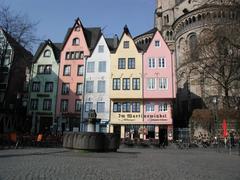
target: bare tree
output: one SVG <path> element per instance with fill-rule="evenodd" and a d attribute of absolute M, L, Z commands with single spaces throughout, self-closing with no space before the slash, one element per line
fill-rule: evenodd
<path fill-rule="evenodd" d="M 13 12 L 9 6 L 1 4 L 0 7 L 0 27 L 2 28 L 9 34 L 19 43 L 25 48 L 31 49 L 34 43 L 36 43 L 38 40 L 36 36 L 35 32 L 38 22 L 33 22 L 29 20 L 28 16 Z"/>
<path fill-rule="evenodd" d="M 240 39 L 239 35 L 240 27 L 239 23 L 236 24 L 232 23 L 231 24 L 217 25 L 211 28 L 207 29 L 199 36 L 194 48 L 189 48 L 185 56 L 187 60 L 188 66 L 189 69 L 197 71 L 201 75 L 205 82 L 211 83 L 215 85 L 218 90 L 218 96 L 222 97 L 223 105 L 228 108 L 235 107 L 239 108 L 240 70 Z"/>

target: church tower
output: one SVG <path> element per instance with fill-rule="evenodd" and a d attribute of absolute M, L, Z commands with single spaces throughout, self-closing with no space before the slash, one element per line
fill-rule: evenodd
<path fill-rule="evenodd" d="M 176 2 L 180 0 L 156 0 L 155 20 L 155 26 L 162 34 L 162 35 L 169 46 L 171 50 L 174 50 L 174 40 L 173 38 L 174 36 L 172 28 L 172 24 L 173 24 L 175 20 L 174 15 L 174 7 L 176 6 Z"/>

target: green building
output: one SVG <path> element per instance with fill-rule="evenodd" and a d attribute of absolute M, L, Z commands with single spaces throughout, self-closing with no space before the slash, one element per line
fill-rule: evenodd
<path fill-rule="evenodd" d="M 32 133 L 43 133 L 46 131 L 50 130 L 50 128 L 55 127 L 54 124 L 56 104 L 58 81 L 59 64 L 61 47 L 62 43 L 52 43 L 49 39 L 43 43 L 41 43 L 33 59 L 33 66 L 31 72 L 31 81 L 29 89 L 30 92 L 28 106 L 28 114 L 32 120 L 32 130 L 31 128 Z"/>

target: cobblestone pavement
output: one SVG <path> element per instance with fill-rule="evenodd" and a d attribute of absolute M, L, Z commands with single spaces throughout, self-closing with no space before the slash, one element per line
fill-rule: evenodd
<path fill-rule="evenodd" d="M 0 150 L 0 180 L 16 180 L 21 179 L 25 180 L 40 179 L 54 179 L 69 180 L 73 179 L 94 180 L 130 180 L 134 179 L 139 180 L 152 180 L 156 179 L 161 180 L 169 180 L 173 179 L 182 180 L 210 180 L 214 179 L 219 180 L 240 180 L 240 156 L 223 153 L 218 153 L 212 150 L 194 149 L 186 150 L 182 150 L 167 148 L 168 149 L 146 148 L 125 148 L 123 147 L 119 149 L 117 153 L 93 153 L 81 151 L 61 149 L 61 148 L 52 149 L 44 148 L 21 149 L 13 150 Z"/>

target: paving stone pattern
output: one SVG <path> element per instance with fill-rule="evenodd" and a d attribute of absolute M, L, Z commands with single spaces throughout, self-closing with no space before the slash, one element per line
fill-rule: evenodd
<path fill-rule="evenodd" d="M 61 148 L 52 149 L 44 148 L 21 149 L 11 150 L 0 150 L 0 180 L 32 180 L 36 179 L 69 180 L 75 179 L 90 180 L 176 180 L 240 180 L 240 156 L 223 153 L 219 153 L 212 151 L 197 149 L 184 150 L 172 149 L 144 148 L 127 148 L 121 147 L 117 153 L 93 153 L 81 151 L 61 149 Z"/>

